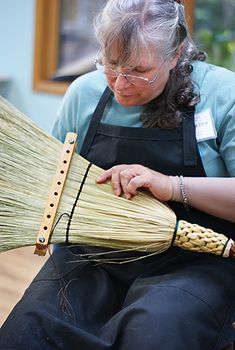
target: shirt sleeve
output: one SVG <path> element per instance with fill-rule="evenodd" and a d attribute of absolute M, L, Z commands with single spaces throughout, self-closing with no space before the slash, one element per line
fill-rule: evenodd
<path fill-rule="evenodd" d="M 220 176 L 224 177 L 228 176 L 233 177 L 235 176 L 235 93 L 235 76 L 234 72 L 224 68 L 204 63 L 203 61 L 196 64 L 194 77 L 199 88 L 200 94 L 200 100 L 197 106 L 197 113 L 207 109 L 211 111 L 217 133 L 217 138 L 198 143 L 201 156 L 207 176 Z"/>
<path fill-rule="evenodd" d="M 226 166 L 229 175 L 233 177 L 235 177 L 235 101 L 233 105 L 230 109 L 226 114 L 223 119 L 220 126 L 218 133 L 219 150 L 222 158 Z"/>
<path fill-rule="evenodd" d="M 68 89 L 65 94 L 62 100 L 62 102 L 59 108 L 56 120 L 52 128 L 52 135 L 56 138 L 62 142 L 64 142 L 67 132 L 71 131 L 75 131 L 74 128 L 73 121 L 77 112 L 77 107 L 75 102 L 78 98 L 75 97 L 76 93 L 76 84 L 72 84 Z"/>

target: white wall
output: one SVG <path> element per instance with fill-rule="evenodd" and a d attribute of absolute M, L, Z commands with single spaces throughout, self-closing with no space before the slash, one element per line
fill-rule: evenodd
<path fill-rule="evenodd" d="M 32 90 L 33 65 L 34 55 L 34 37 L 35 15 L 35 0 L 0 0 L 0 76 L 6 76 L 10 78 L 10 84 L 0 83 L 0 93 L 24 113 L 30 117 L 41 127 L 50 132 L 53 123 L 56 117 L 57 110 L 63 96 L 37 92 Z"/>

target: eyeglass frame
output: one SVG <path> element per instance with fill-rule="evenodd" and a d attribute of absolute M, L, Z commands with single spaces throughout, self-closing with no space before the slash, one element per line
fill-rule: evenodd
<path fill-rule="evenodd" d="M 97 70 L 104 74 L 110 75 L 104 72 L 100 69 L 97 67 L 101 67 L 105 69 L 109 69 L 110 71 L 114 73 L 115 74 L 110 76 L 117 78 L 119 76 L 125 77 L 128 82 L 133 85 L 137 86 L 139 86 L 134 83 L 128 80 L 128 77 L 132 78 L 136 78 L 144 81 L 149 84 L 145 86 L 147 86 L 153 84 L 156 80 L 159 74 L 157 72 L 155 75 L 152 79 L 146 78 L 147 77 L 133 75 L 131 74 L 118 72 L 116 69 L 111 68 L 108 66 L 100 63 L 99 60 L 99 58 L 100 48 L 94 60 L 94 64 L 95 64 Z M 140 85 L 139 87 L 143 87 L 143 84 L 142 86 Z"/>

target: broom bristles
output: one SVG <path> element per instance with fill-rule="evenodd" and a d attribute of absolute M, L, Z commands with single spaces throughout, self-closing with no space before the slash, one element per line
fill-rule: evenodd
<path fill-rule="evenodd" d="M 36 125 L 28 118 L 4 100 L 0 99 L 0 147 L 1 151 L 0 178 L 0 251 L 2 251 L 35 244 L 38 231 L 42 220 L 43 214 L 54 177 L 63 145 Z M 70 224 L 69 233 L 69 243 L 75 243 L 124 250 L 154 251 L 161 252 L 167 249 L 171 243 L 176 223 L 175 213 L 168 207 L 145 193 L 141 192 L 130 201 L 124 198 L 114 196 L 110 184 L 96 185 L 95 180 L 104 170 L 92 164 Z M 71 213 L 74 203 L 89 162 L 77 154 L 74 154 L 55 220 L 55 225 L 51 239 L 51 243 L 61 243 L 65 240 L 68 217 Z"/>

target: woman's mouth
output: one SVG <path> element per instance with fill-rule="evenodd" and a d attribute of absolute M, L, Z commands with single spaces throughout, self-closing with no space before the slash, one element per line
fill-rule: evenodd
<path fill-rule="evenodd" d="M 132 96 L 132 94 L 120 91 L 116 90 L 115 89 L 115 94 L 116 92 L 119 96 L 124 97 L 128 97 Z"/>

